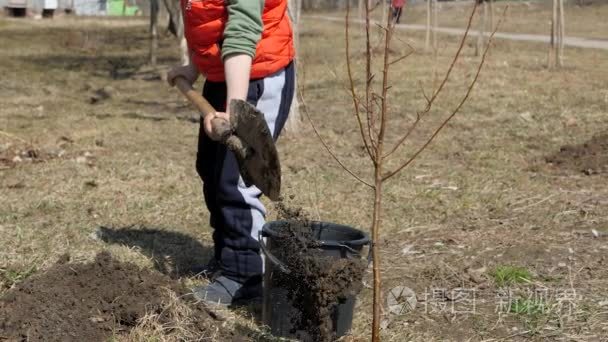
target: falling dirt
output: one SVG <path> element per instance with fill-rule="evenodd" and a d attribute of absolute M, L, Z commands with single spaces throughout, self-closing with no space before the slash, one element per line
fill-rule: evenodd
<path fill-rule="evenodd" d="M 300 209 L 291 209 L 280 203 L 277 206 L 282 217 L 291 219 L 286 221 L 286 225 L 278 230 L 282 233 L 277 237 L 273 237 L 273 252 L 286 266 L 290 270 L 289 274 L 278 272 L 274 280 L 278 286 L 287 289 L 289 297 L 294 307 L 299 309 L 299 313 L 292 319 L 294 329 L 307 331 L 313 341 L 333 341 L 335 338 L 332 314 L 336 305 L 345 301 L 348 297 L 356 296 L 362 288 L 362 278 L 367 264 L 361 258 L 343 259 L 338 259 L 324 255 L 319 243 L 314 237 L 310 221 L 304 219 L 304 212 Z"/>
<path fill-rule="evenodd" d="M 118 262 L 106 252 L 101 252 L 92 263 L 67 263 L 68 257 L 64 258 L 43 274 L 34 275 L 7 292 L 0 300 L 0 340 L 24 341 L 105 341 L 112 337 L 124 334 L 137 325 L 142 318 L 149 314 L 158 314 L 161 321 L 166 313 L 164 309 L 169 290 L 179 295 L 186 293 L 180 285 L 164 275 L 139 268 L 132 264 Z M 193 307 L 200 319 L 200 326 L 195 327 L 203 336 L 205 328 L 204 323 L 211 320 L 210 315 L 198 305 Z"/>
<path fill-rule="evenodd" d="M 608 172 L 608 133 L 603 133 L 594 136 L 591 140 L 579 145 L 570 145 L 562 146 L 556 154 L 546 157 L 545 161 L 560 169 L 565 169 L 583 173 L 589 175 L 602 174 Z"/>

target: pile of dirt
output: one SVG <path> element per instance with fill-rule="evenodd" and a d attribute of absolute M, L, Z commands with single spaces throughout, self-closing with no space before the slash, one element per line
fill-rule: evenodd
<path fill-rule="evenodd" d="M 553 155 L 546 157 L 545 161 L 559 168 L 583 173 L 589 175 L 602 174 L 608 172 L 608 133 L 603 133 L 595 136 L 585 143 L 578 145 L 570 145 L 562 146 L 559 152 Z"/>
<path fill-rule="evenodd" d="M 177 295 L 185 294 L 185 290 L 180 284 L 161 274 L 149 270 L 141 269 L 132 264 L 119 262 L 111 257 L 109 253 L 101 252 L 92 263 L 68 263 L 69 257 L 65 257 L 43 274 L 33 276 L 8 291 L 0 300 L 0 339 L 24 341 L 105 341 L 111 337 L 125 334 L 139 323 L 141 319 L 147 315 L 158 315 L 158 321 L 170 320 L 166 304 L 171 290 Z M 189 327 L 198 331 L 199 336 L 205 336 L 209 326 L 210 315 L 198 305 L 191 307 L 196 311 L 198 326 Z"/>
<path fill-rule="evenodd" d="M 349 258 L 339 259 L 325 255 L 318 240 L 313 235 L 312 222 L 305 219 L 301 209 L 292 210 L 280 205 L 281 216 L 290 218 L 279 230 L 281 235 L 273 238 L 273 252 L 285 265 L 291 273 L 276 272 L 273 276 L 273 283 L 287 290 L 289 299 L 299 311 L 291 317 L 294 330 L 302 330 L 308 333 L 312 341 L 331 341 L 335 340 L 334 331 L 334 324 L 332 315 L 336 306 L 352 296 L 356 296 L 362 288 L 362 279 L 367 263 L 360 258 Z"/>

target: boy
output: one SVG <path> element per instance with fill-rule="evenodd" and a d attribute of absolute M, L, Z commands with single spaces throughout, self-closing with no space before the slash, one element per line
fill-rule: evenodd
<path fill-rule="evenodd" d="M 257 237 L 265 219 L 265 209 L 260 200 L 261 192 L 255 187 L 246 187 L 239 173 L 235 156 L 218 142 L 210 124 L 212 117 L 229 118 L 227 104 L 233 99 L 247 100 L 262 112 L 275 140 L 279 135 L 286 121 L 294 92 L 294 51 L 291 25 L 287 13 L 287 0 L 182 0 L 185 34 L 191 55 L 191 65 L 173 68 L 168 75 L 168 82 L 173 86 L 176 75 L 183 76 L 193 84 L 201 73 L 206 79 L 202 94 L 218 112 L 206 117 L 200 128 L 196 166 L 198 173 L 202 179 L 205 201 L 210 214 L 210 224 L 213 228 L 214 258 L 202 271 L 207 274 L 216 274 L 209 285 L 194 289 L 194 296 L 209 303 L 226 305 L 260 296 L 262 292 L 262 261 Z"/>

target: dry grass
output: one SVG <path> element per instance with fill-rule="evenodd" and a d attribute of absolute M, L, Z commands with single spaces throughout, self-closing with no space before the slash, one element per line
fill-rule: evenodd
<path fill-rule="evenodd" d="M 385 290 L 398 285 L 411 287 L 418 295 L 417 310 L 397 316 L 387 314 L 383 334 L 385 341 L 475 340 L 599 340 L 608 334 L 605 257 L 608 240 L 591 236 L 590 229 L 605 230 L 608 225 L 606 175 L 587 176 L 572 172 L 558 172 L 545 165 L 542 157 L 555 153 L 563 144 L 580 143 L 607 129 L 605 118 L 608 108 L 608 59 L 603 51 L 566 49 L 566 67 L 561 73 L 545 70 L 546 46 L 502 41 L 496 43 L 472 99 L 432 146 L 410 168 L 387 184 L 382 249 Z M 0 171 L 0 269 L 25 274 L 34 265 L 41 272 L 61 254 L 69 251 L 76 260 L 89 259 L 106 247 L 118 258 L 170 273 L 182 263 L 203 262 L 210 253 L 211 235 L 194 164 L 198 126 L 184 119 L 194 114 L 176 92 L 157 80 L 142 80 L 147 45 L 144 25 L 91 25 L 91 20 L 41 22 L 0 20 L 0 93 L 0 130 L 13 136 L 0 135 L 0 152 L 34 149 L 48 153 Z M 301 79 L 311 113 L 322 134 L 355 172 L 369 176 L 370 165 L 366 165 L 345 85 L 343 27 L 338 23 L 304 22 L 307 32 L 302 38 Z M 336 166 L 304 123 L 301 136 L 282 136 L 279 145 L 283 165 L 285 192 L 316 217 L 367 229 L 370 221 L 370 193 Z M 423 103 L 419 82 L 428 91 L 456 48 L 457 37 L 441 37 L 439 56 L 416 54 L 395 68 L 392 78 L 391 109 L 393 135 L 405 129 Z M 422 130 L 399 153 L 405 157 L 460 98 L 476 66 L 472 41 L 443 97 Z M 533 279 L 511 286 L 521 302 L 510 310 L 496 312 L 500 288 L 491 278 L 492 271 L 501 266 L 524 267 Z M 90 237 L 99 226 L 159 229 L 162 234 L 145 244 L 129 238 L 108 244 Z M 426 297 L 432 287 L 452 293 L 458 288 L 475 288 L 476 312 L 450 312 L 450 307 L 464 303 Z M 538 303 L 525 296 L 544 287 L 553 294 L 573 288 L 578 293 L 571 311 L 565 311 L 555 296 L 544 301 L 553 310 L 538 312 Z M 371 323 L 371 289 L 361 292 L 352 335 L 357 339 L 366 339 Z M 129 336 L 136 340 L 170 339 L 151 317 Z M 175 41 L 165 37 L 161 42 L 161 62 L 177 64 Z M 229 312 L 228 329 L 256 329 L 249 317 Z M 97 104 L 88 104 L 93 91 L 105 86 L 112 87 L 112 97 Z M 97 44 L 85 45 L 80 37 L 68 38 L 77 25 Z M 402 32 L 401 38 L 421 48 L 423 35 Z M 186 325 L 189 318 L 184 307 L 174 317 Z M 395 46 L 396 57 L 408 48 Z M 354 62 L 362 68 L 362 54 Z"/>
<path fill-rule="evenodd" d="M 153 341 L 163 342 L 182 341 L 218 341 L 226 337 L 225 329 L 233 329 L 225 321 L 201 320 L 200 316 L 206 314 L 199 310 L 193 310 L 193 306 L 189 305 L 179 298 L 171 291 L 167 291 L 166 302 L 162 311 L 157 314 L 149 314 L 139 320 L 138 325 L 125 335 L 116 334 L 114 340 L 118 342 Z"/>

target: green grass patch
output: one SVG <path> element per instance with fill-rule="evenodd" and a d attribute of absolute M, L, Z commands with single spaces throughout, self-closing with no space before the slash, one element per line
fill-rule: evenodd
<path fill-rule="evenodd" d="M 34 264 L 26 268 L 22 269 L 0 268 L 0 288 L 11 288 L 15 284 L 21 282 L 29 277 L 37 271 L 37 266 Z"/>
<path fill-rule="evenodd" d="M 545 313 L 545 302 L 541 300 L 526 299 L 522 298 L 518 298 L 511 303 L 509 308 L 509 312 L 521 315 L 536 316 Z"/>
<path fill-rule="evenodd" d="M 497 266 L 491 274 L 495 282 L 498 287 L 502 287 L 507 286 L 518 283 L 524 283 L 529 281 L 532 279 L 532 275 L 529 271 L 522 267 L 510 266 Z"/>
<path fill-rule="evenodd" d="M 539 299 L 519 298 L 510 303 L 509 312 L 516 314 L 529 331 L 531 335 L 535 335 L 547 320 L 547 315 L 548 313 L 545 301 Z"/>

